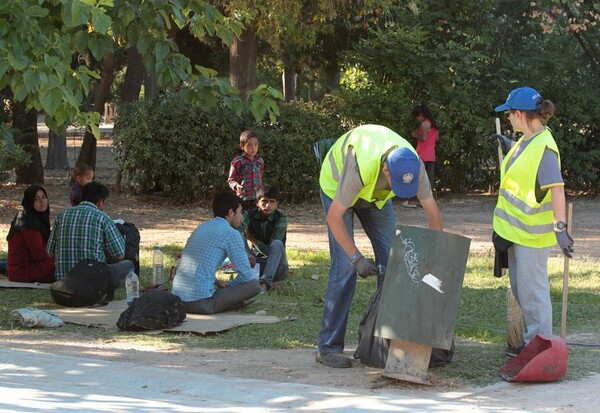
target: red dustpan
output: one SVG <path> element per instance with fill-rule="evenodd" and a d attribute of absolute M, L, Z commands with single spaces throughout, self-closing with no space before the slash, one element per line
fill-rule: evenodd
<path fill-rule="evenodd" d="M 515 357 L 510 360 L 499 369 L 500 376 L 505 380 L 511 382 L 515 381 L 530 382 L 543 382 L 556 381 L 561 379 L 566 375 L 568 362 L 568 352 L 566 342 L 558 338 L 553 338 L 547 339 L 538 335 Z"/>

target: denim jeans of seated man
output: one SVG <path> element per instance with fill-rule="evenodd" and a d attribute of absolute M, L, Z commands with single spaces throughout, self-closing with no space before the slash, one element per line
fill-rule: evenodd
<path fill-rule="evenodd" d="M 344 341 L 350 307 L 356 285 L 357 273 L 349 258 L 335 239 L 328 226 L 328 231 L 331 265 L 322 321 L 318 344 L 319 351 L 323 353 L 330 352 L 344 352 Z M 374 206 L 364 207 L 351 207 L 343 214 L 343 222 L 351 237 L 354 237 L 354 216 L 357 216 L 366 234 L 370 240 L 375 254 L 375 261 L 380 270 L 377 280 L 378 285 L 382 283 L 385 273 L 395 229 L 395 216 L 391 199 L 380 209 Z M 325 214 L 327 214 L 332 202 L 330 198 L 321 191 L 321 198 Z"/>
<path fill-rule="evenodd" d="M 274 281 L 279 281 L 283 280 L 287 277 L 289 270 L 286 254 L 285 246 L 281 240 L 273 240 L 269 245 L 269 253 L 268 257 L 262 256 L 257 256 L 257 262 L 261 265 L 259 282 L 266 284 L 271 287 Z"/>

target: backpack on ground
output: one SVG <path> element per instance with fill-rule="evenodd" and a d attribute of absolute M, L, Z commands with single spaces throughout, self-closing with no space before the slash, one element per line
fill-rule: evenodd
<path fill-rule="evenodd" d="M 130 260 L 134 265 L 134 269 L 136 274 L 140 274 L 140 263 L 139 259 L 140 241 L 141 240 L 140 233 L 138 229 L 134 224 L 129 222 L 122 223 L 124 224 L 118 223 L 116 224 L 118 231 L 124 236 L 125 240 L 125 254 L 124 259 Z"/>
<path fill-rule="evenodd" d="M 68 307 L 85 307 L 92 306 L 99 303 L 105 303 L 113 300 L 114 292 L 114 288 L 110 268 L 106 263 L 86 259 L 77 263 L 67 274 L 64 278 L 55 282 L 50 286 L 50 290 L 53 301 L 57 304 Z"/>
<path fill-rule="evenodd" d="M 183 303 L 178 296 L 161 289 L 149 289 L 139 298 L 134 300 L 130 305 L 120 316 L 117 322 L 118 329 L 132 331 L 155 330 L 169 329 L 182 324 L 186 317 L 186 312 Z"/>
<path fill-rule="evenodd" d="M 385 368 L 389 349 L 389 339 L 378 337 L 374 335 L 379 305 L 383 288 L 383 282 L 368 303 L 362 320 L 359 325 L 358 337 L 359 341 L 357 348 L 354 354 L 354 359 L 360 359 L 361 363 L 372 367 L 381 368 Z M 451 362 L 455 348 L 453 339 L 450 351 L 433 347 L 429 364 L 429 368 L 445 365 Z"/>

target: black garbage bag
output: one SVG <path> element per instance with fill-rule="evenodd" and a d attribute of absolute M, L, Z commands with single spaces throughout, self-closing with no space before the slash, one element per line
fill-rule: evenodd
<path fill-rule="evenodd" d="M 368 303 L 362 320 L 359 325 L 358 339 L 359 341 L 357 348 L 354 354 L 354 358 L 360 360 L 362 364 L 372 367 L 381 368 L 385 368 L 389 349 L 389 339 L 375 336 L 374 333 L 379 305 L 382 292 L 383 282 Z M 455 347 L 453 339 L 450 350 L 435 348 L 433 347 L 429 364 L 429 368 L 442 366 L 451 363 Z"/>

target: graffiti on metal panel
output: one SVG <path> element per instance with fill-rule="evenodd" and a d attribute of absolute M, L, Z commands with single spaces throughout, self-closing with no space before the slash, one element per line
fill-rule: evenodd
<path fill-rule="evenodd" d="M 419 256 L 415 249 L 415 245 L 411 238 L 404 238 L 400 237 L 401 242 L 404 247 L 404 262 L 409 276 L 414 283 L 421 283 L 421 276 L 419 272 Z"/>

